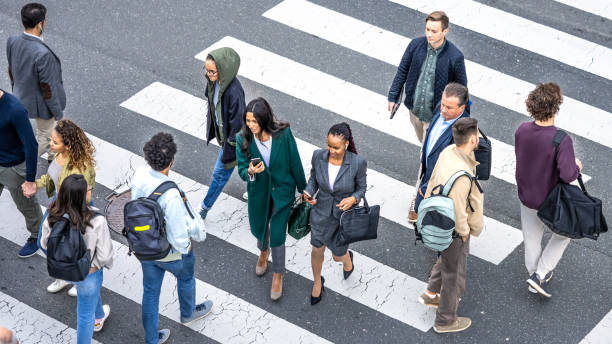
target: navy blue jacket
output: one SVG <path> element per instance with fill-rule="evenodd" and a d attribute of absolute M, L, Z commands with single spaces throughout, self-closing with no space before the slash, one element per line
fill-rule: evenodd
<path fill-rule="evenodd" d="M 454 143 L 454 140 L 452 134 L 452 126 L 447 128 L 440 136 L 431 150 L 429 155 L 427 155 L 426 150 L 427 145 L 433 125 L 440 116 L 440 104 L 438 103 L 435 109 L 434 114 L 426 133 L 424 140 L 421 158 L 421 175 L 419 176 L 421 180 L 419 188 L 424 195 L 428 184 L 428 183 L 440 154 L 445 148 Z M 417 191 L 417 196 L 415 204 L 415 209 L 417 209 L 420 202 L 423 198 Z M 458 118 L 471 117 L 466 105 L 466 109 Z"/>
<path fill-rule="evenodd" d="M 413 97 L 422 66 L 426 58 L 428 43 L 425 36 L 412 40 L 405 51 L 388 94 L 388 101 L 395 102 L 398 100 L 402 84 L 405 84 L 405 93 L 406 95 L 404 103 L 409 109 L 413 109 Z M 436 104 L 441 101 L 441 96 L 445 87 L 448 83 L 455 82 L 459 83 L 467 87 L 467 77 L 465 69 L 464 57 L 460 50 L 447 39 L 445 46 L 439 54 L 437 58 L 434 89 L 434 96 L 432 104 Z"/>

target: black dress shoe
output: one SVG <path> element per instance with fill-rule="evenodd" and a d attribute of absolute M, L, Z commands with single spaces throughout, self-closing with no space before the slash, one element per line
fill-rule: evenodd
<path fill-rule="evenodd" d="M 311 305 L 314 305 L 320 302 L 322 299 L 323 294 L 325 289 L 324 288 L 324 281 L 325 281 L 323 276 L 321 276 L 321 289 L 320 293 L 318 297 L 313 297 L 311 294 L 311 298 L 310 301 Z"/>
<path fill-rule="evenodd" d="M 349 271 L 347 271 L 343 270 L 344 279 L 346 280 L 351 275 L 354 270 L 353 257 L 353 252 L 348 250 L 350 258 L 352 265 L 352 269 Z"/>

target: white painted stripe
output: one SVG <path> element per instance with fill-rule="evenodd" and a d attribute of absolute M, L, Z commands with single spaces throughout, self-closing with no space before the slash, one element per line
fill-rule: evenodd
<path fill-rule="evenodd" d="M 303 0 L 286 0 L 263 14 L 263 16 L 304 32 L 311 34 L 336 44 L 395 66 L 399 63 L 405 50 L 411 39 L 383 29 L 318 5 Z M 472 61 L 465 60 L 468 77 L 468 86 L 471 94 L 511 110 L 529 117 L 524 101 L 536 85 L 497 71 Z M 556 126 L 612 148 L 612 136 L 600 128 L 612 127 L 612 114 L 593 106 L 566 96 L 556 119 Z M 493 167 L 495 176 L 506 181 L 515 183 L 514 172 L 515 161 L 513 147 L 497 141 L 494 144 L 495 150 L 507 155 L 500 158 L 499 154 L 494 154 Z M 479 113 L 476 107 L 475 114 Z"/>
<path fill-rule="evenodd" d="M 426 287 L 426 283 L 378 262 L 355 251 L 354 257 L 358 267 L 348 281 L 343 279 L 340 266 L 327 255 L 323 269 L 326 280 L 326 287 L 375 310 L 425 332 L 432 327 L 436 312 L 416 302 L 417 298 Z M 247 204 L 224 193 L 223 192 L 207 216 L 206 223 L 208 233 L 249 252 L 259 255 L 255 240 L 249 231 Z M 114 190 L 116 185 L 126 186 L 124 182 L 130 180 L 134 170 L 145 163 L 143 158 L 128 151 L 93 136 L 89 135 L 97 151 L 96 182 Z M 308 237 L 298 241 L 288 236 L 287 241 L 287 257 L 286 268 L 290 271 L 312 280 L 310 260 L 311 245 Z M 186 193 L 188 198 L 192 204 L 200 204 L 207 191 L 208 187 L 172 171 L 170 176 Z M 216 331 L 214 326 L 207 326 L 206 331 Z M 235 324 L 237 330 L 243 329 Z M 235 315 L 228 314 L 229 319 Z"/>
<path fill-rule="evenodd" d="M 120 105 L 135 112 L 191 135 L 201 140 L 205 140 L 204 130 L 200 129 L 206 127 L 206 120 L 201 109 L 206 109 L 206 101 L 174 88 L 158 82 L 154 82 Z M 372 169 L 368 169 L 368 187 L 367 196 L 372 204 L 381 204 L 381 216 L 406 227 L 412 227 L 407 220 L 410 198 L 415 192 L 414 187 Z M 486 229 L 479 238 L 474 238 L 471 244 L 471 254 L 497 265 L 511 253 L 522 241 L 522 233 L 514 228 L 491 218 L 485 217 Z M 309 173 L 312 153 L 319 148 L 296 137 L 297 144 L 305 171 Z"/>
<path fill-rule="evenodd" d="M 21 344 L 71 344 L 76 342 L 76 330 L 37 310 L 4 293 L 0 292 L 0 326 L 13 330 L 17 338 Z M 99 344 L 100 342 L 92 339 L 92 343 Z M 4 198 L 8 198 L 8 193 L 4 193 Z"/>
<path fill-rule="evenodd" d="M 600 16 L 612 20 L 612 1 L 606 0 L 555 0 L 555 1 L 581 10 L 587 12 L 589 12 L 595 15 Z"/>
<path fill-rule="evenodd" d="M 579 344 L 608 344 L 612 343 L 612 308 L 607 314 L 583 339 Z"/>
<path fill-rule="evenodd" d="M 187 325 L 193 330 L 222 343 L 312 343 L 332 343 L 227 292 L 196 278 L 196 292 L 197 300 L 211 299 L 214 303 L 212 313 L 205 318 Z M 135 302 L 141 304 L 143 291 L 142 284 L 142 270 L 138 259 L 127 255 L 128 247 L 119 242 L 113 240 L 114 260 L 113 268 L 104 270 L 103 287 Z M 23 246 L 28 236 L 23 217 L 17 210 L 8 194 L 4 192 L 0 197 L 0 207 L 5 215 L 0 226 L 0 235 L 5 238 Z M 160 296 L 159 313 L 176 322 L 180 322 L 179 302 L 176 293 L 176 279 L 169 273 L 165 275 Z M 98 153 L 98 163 L 103 166 L 110 160 L 125 158 L 139 164 L 144 163 L 141 158 L 132 155 L 103 141 L 90 136 L 94 140 Z M 100 171 L 105 182 L 109 174 L 107 169 Z M 127 172 L 125 166 L 117 172 Z M 0 297 L 0 312 L 2 309 L 2 301 Z M 0 324 L 2 324 L 2 314 L 0 314 Z M 46 343 L 56 343 L 54 340 Z M 196 255 L 205 253 L 195 252 Z"/>
<path fill-rule="evenodd" d="M 608 79 L 612 81 L 612 69 L 609 64 L 612 59 L 612 49 L 606 47 L 515 15 L 480 3 L 472 0 L 440 0 L 433 2 L 429 0 L 388 0 L 425 14 L 442 9 L 451 19 L 451 23 L 496 39 L 505 43 L 519 47 Z"/>

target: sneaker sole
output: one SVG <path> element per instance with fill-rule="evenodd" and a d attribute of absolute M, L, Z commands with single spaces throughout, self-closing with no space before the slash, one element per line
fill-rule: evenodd
<path fill-rule="evenodd" d="M 28 258 L 36 254 L 38 252 L 36 251 L 31 254 L 29 255 L 22 255 L 18 254 L 18 257 L 21 258 Z"/>
<path fill-rule="evenodd" d="M 47 290 L 48 294 L 49 293 L 55 294 L 60 292 L 66 288 L 67 287 L 71 285 L 69 284 L 68 284 L 57 290 L 52 291 L 48 289 Z"/>
<path fill-rule="evenodd" d="M 434 331 L 435 332 L 440 334 L 443 333 L 450 333 L 459 332 L 463 331 L 467 329 L 471 326 L 471 322 L 470 325 L 467 326 L 463 328 L 452 329 L 444 330 L 438 330 L 435 326 L 433 327 Z"/>
<path fill-rule="evenodd" d="M 552 296 L 552 295 L 548 293 L 543 289 L 536 283 L 530 279 L 529 278 L 526 282 L 534 289 L 540 294 L 548 298 L 551 298 Z"/>
<path fill-rule="evenodd" d="M 422 299 L 424 298 L 418 297 L 418 299 L 419 303 L 420 303 L 426 306 L 434 308 L 436 308 L 437 310 L 438 306 L 437 304 L 425 303 L 426 302 Z"/>
<path fill-rule="evenodd" d="M 187 325 L 197 320 L 199 320 L 211 314 L 212 308 L 211 306 L 211 309 L 206 313 L 199 317 L 193 319 L 186 322 L 181 322 L 182 325 Z"/>

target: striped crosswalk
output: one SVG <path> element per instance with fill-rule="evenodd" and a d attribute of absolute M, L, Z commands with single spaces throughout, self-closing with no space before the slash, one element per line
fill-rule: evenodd
<path fill-rule="evenodd" d="M 389 231 L 412 239 L 394 242 L 383 255 L 358 245 L 354 250 L 357 269 L 347 281 L 342 278 L 340 265 L 327 256 L 323 268 L 326 278 L 325 287 L 335 294 L 335 302 L 349 303 L 361 313 L 374 314 L 400 333 L 413 334 L 416 342 L 425 341 L 431 331 L 436 312 L 416 301 L 426 287 L 427 276 L 414 272 L 428 270 L 402 267 L 385 257 L 413 245 L 410 225 L 407 220 L 409 201 L 416 189 L 408 182 L 417 176 L 398 177 L 402 172 L 390 171 L 379 164 L 369 164 L 367 197 L 371 204 L 381 204 L 381 232 Z M 286 54 L 249 36 L 233 33 L 200 46 L 190 46 L 191 61 L 200 64 L 211 50 L 221 47 L 233 47 L 241 57 L 239 79 L 248 80 L 247 102 L 254 96 L 248 90 L 263 86 L 299 103 L 317 107 L 324 113 L 338 115 L 351 124 L 357 123 L 376 136 L 402 141 L 418 151 L 419 143 L 411 127 L 407 110 L 403 105 L 393 120 L 389 120 L 386 95 L 372 90 L 367 86 L 291 58 Z M 546 58 L 552 64 L 562 64 L 594 78 L 612 80 L 612 49 L 473 0 L 446 0 L 434 2 L 422 0 L 388 0 L 395 8 L 426 13 L 442 8 L 451 18 L 452 25 L 486 36 L 507 46 Z M 217 283 L 222 277 L 196 274 L 196 297 L 211 299 L 216 303 L 210 316 L 188 326 L 196 335 L 221 343 L 309 343 L 360 342 L 360 335 L 368 332 L 367 326 L 346 329 L 351 338 L 323 330 L 312 323 L 313 317 L 289 317 L 274 304 L 259 300 L 248 292 L 237 294 L 235 289 Z M 260 20 L 283 30 L 311 35 L 333 44 L 335 52 L 358 54 L 395 68 L 412 39 L 327 7 L 323 1 L 284 0 L 259 12 Z M 207 101 L 191 87 L 155 75 L 147 84 L 130 87 L 129 93 L 118 101 L 117 112 L 138 118 L 143 127 L 152 127 L 151 133 L 164 126 L 204 147 Z M 517 219 L 508 214 L 487 210 L 487 201 L 514 203 L 514 194 L 505 199 L 488 199 L 485 193 L 485 229 L 480 237 L 471 239 L 471 262 L 501 281 L 504 274 L 514 275 L 522 258 L 522 235 Z M 524 102 L 535 83 L 497 70 L 494 65 L 465 59 L 469 86 L 476 106 L 483 101 L 502 108 L 524 121 L 528 115 Z M 13 296 L 0 291 L 0 326 L 17 328 L 22 343 L 73 343 L 77 332 L 51 315 L 35 309 Z M 221 195 L 206 219 L 208 235 L 254 263 L 259 252 L 249 230 L 247 203 L 236 194 L 227 192 Z M 565 96 L 556 124 L 582 140 L 602 146 L 608 155 L 612 149 L 612 113 L 575 97 Z M 96 183 L 108 191 L 129 188 L 134 170 L 146 163 L 140 153 L 123 147 L 98 132 L 87 134 L 96 147 Z M 137 259 L 127 256 L 127 248 L 121 240 L 114 242 L 116 265 L 105 272 L 103 287 L 119 299 L 140 305 L 142 301 L 142 272 Z M 514 147 L 511 138 L 495 128 L 496 123 L 484 121 L 483 127 L 490 126 L 493 145 L 493 178 L 484 187 L 516 191 Z M 312 280 L 309 237 L 297 241 L 288 236 L 286 269 L 306 289 L 292 287 L 308 296 Z M 612 314 L 610 301 L 601 301 L 591 313 L 598 318 L 579 325 L 580 331 L 570 341 L 585 343 L 609 343 Z M 0 238 L 16 246 L 24 244 L 27 234 L 21 217 L 6 192 L 0 195 Z M 200 163 L 201 175 L 171 171 L 170 176 L 185 192 L 193 205 L 200 204 L 208 189 L 203 174 L 209 173 L 214 160 Z M 160 314 L 176 324 L 180 323 L 175 279 L 168 275 L 164 279 L 160 301 Z M 309 174 L 312 153 L 323 143 L 313 141 L 300 126 L 292 126 L 304 169 Z M 604 2 L 555 0 L 561 3 L 610 19 L 612 7 Z M 466 293 L 464 302 L 486 318 L 495 318 L 496 314 Z M 478 280 L 486 293 L 494 290 L 510 302 L 525 296 L 498 291 L 506 287 Z M 349 316 L 331 308 L 321 319 L 330 323 Z M 593 168 L 584 179 L 596 184 L 603 174 Z M 383 338 L 388 334 L 381 330 L 382 342 L 405 342 L 407 338 Z M 238 281 L 241 291 L 262 287 Z M 412 257 L 428 255 L 422 247 L 415 246 Z M 129 314 L 139 320 L 140 309 L 132 309 Z M 488 337 L 481 342 L 505 341 L 501 338 Z M 205 150 L 219 151 L 216 141 Z M 207 264 L 214 264 L 214 257 L 207 257 Z M 506 343 L 517 339 L 504 335 Z M 407 157 L 407 161 L 417 161 L 417 157 Z"/>

